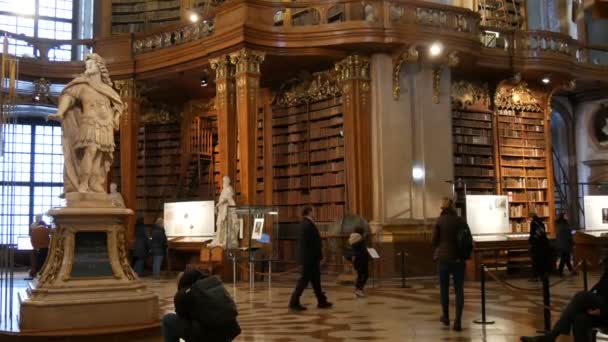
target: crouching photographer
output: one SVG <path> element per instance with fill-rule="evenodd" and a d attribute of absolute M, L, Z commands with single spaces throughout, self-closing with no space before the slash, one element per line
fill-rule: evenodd
<path fill-rule="evenodd" d="M 210 276 L 198 270 L 188 270 L 180 278 L 178 284 L 178 290 L 174 297 L 175 313 L 168 313 L 163 317 L 162 328 L 165 342 L 179 342 L 180 338 L 188 342 L 222 342 L 231 341 L 239 335 L 241 330 L 236 318 L 238 314 L 236 305 L 224 287 L 220 279 L 215 276 Z"/>

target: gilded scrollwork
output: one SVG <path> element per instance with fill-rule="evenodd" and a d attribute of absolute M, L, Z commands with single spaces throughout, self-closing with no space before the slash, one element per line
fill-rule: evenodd
<path fill-rule="evenodd" d="M 501 108 L 515 110 L 527 111 L 542 112 L 543 108 L 541 101 L 532 92 L 525 81 L 522 81 L 513 86 L 507 85 L 500 86 L 497 90 L 495 97 L 495 103 L 496 107 Z"/>
<path fill-rule="evenodd" d="M 368 57 L 357 55 L 352 55 L 335 64 L 335 69 L 337 73 L 337 78 L 339 82 L 350 80 L 357 79 L 369 80 L 369 69 L 370 61 Z"/>
<path fill-rule="evenodd" d="M 210 65 L 212 69 L 216 71 L 216 80 L 222 80 L 227 78 L 234 77 L 234 70 L 233 66 L 230 62 L 230 57 L 227 55 L 216 58 L 210 59 Z"/>
<path fill-rule="evenodd" d="M 123 227 L 117 230 L 117 235 L 118 255 L 121 267 L 124 275 L 127 279 L 135 281 L 136 277 L 132 269 L 128 260 L 128 256 L 126 244 L 126 235 Z"/>
<path fill-rule="evenodd" d="M 68 229 L 59 225 L 53 233 L 51 241 L 51 248 L 49 249 L 51 252 L 38 279 L 37 287 L 40 288 L 54 281 L 58 276 L 64 259 L 65 245 L 66 238 L 68 234 Z"/>
<path fill-rule="evenodd" d="M 258 51 L 244 48 L 230 54 L 230 62 L 235 65 L 236 69 L 236 74 L 247 73 L 260 74 L 260 67 L 263 62 L 265 58 L 265 53 L 261 51 Z"/>
<path fill-rule="evenodd" d="M 306 102 L 315 101 L 336 97 L 342 94 L 340 87 L 337 80 L 337 72 L 334 70 L 330 70 L 311 74 L 303 72 L 297 77 L 285 82 L 275 96 L 272 104 L 283 107 L 291 106 Z"/>
<path fill-rule="evenodd" d="M 490 96 L 487 83 L 481 86 L 465 81 L 452 82 L 451 89 L 452 107 L 459 109 L 465 109 L 469 106 L 477 104 L 483 107 L 490 107 Z"/>
<path fill-rule="evenodd" d="M 408 47 L 405 51 L 398 53 L 396 57 L 393 60 L 393 99 L 398 100 L 401 92 L 400 81 L 401 70 L 404 63 L 415 63 L 419 61 L 420 54 L 416 46 L 413 45 Z"/>

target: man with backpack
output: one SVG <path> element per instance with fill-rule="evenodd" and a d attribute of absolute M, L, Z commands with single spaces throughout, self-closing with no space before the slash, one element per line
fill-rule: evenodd
<path fill-rule="evenodd" d="M 179 342 L 180 338 L 188 342 L 201 342 L 205 341 L 216 342 L 226 342 L 231 341 L 239 335 L 241 330 L 236 318 L 238 314 L 236 305 L 224 287 L 220 279 L 215 276 L 210 276 L 196 269 L 185 271 L 179 280 L 178 290 L 174 298 L 175 309 L 176 313 L 168 313 L 163 317 L 162 328 L 165 342 Z"/>
<path fill-rule="evenodd" d="M 444 197 L 441 207 L 441 214 L 434 228 L 432 242 L 435 249 L 434 256 L 434 260 L 438 262 L 438 269 L 440 285 L 440 294 L 442 309 L 442 315 L 440 320 L 445 326 L 449 326 L 450 322 L 449 317 L 449 281 L 451 275 L 453 280 L 456 297 L 456 311 L 453 329 L 456 331 L 462 331 L 462 327 L 461 322 L 464 303 L 464 284 L 465 260 L 469 258 L 471 254 L 473 245 L 471 234 L 468 226 L 464 220 L 458 216 L 453 207 L 453 200 Z"/>

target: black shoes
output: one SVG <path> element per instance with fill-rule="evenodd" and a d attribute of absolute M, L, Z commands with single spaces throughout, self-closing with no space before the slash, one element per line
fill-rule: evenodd
<path fill-rule="evenodd" d="M 289 306 L 289 310 L 295 312 L 301 312 L 307 310 L 307 308 L 306 307 L 301 305 L 302 304 L 298 304 L 296 305 L 291 305 Z"/>
<path fill-rule="evenodd" d="M 545 335 L 542 335 L 538 336 L 523 336 L 519 339 L 523 342 L 552 342 L 556 341 L 550 336 Z"/>
<path fill-rule="evenodd" d="M 457 321 L 455 321 L 453 326 L 453 330 L 458 332 L 462 331 L 462 329 L 461 322 Z"/>
<path fill-rule="evenodd" d="M 328 301 L 321 303 L 320 302 L 317 306 L 317 308 L 322 309 L 327 309 L 333 307 L 333 304 L 330 302 L 326 302 Z"/>
<path fill-rule="evenodd" d="M 448 318 L 445 316 L 441 316 L 440 318 L 440 322 L 445 326 L 449 326 L 449 318 Z"/>

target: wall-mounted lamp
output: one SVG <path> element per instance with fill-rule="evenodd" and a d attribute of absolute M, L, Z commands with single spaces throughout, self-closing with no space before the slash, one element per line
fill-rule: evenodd
<path fill-rule="evenodd" d="M 412 176 L 414 180 L 419 181 L 423 179 L 424 177 L 424 170 L 422 167 L 416 166 L 412 168 Z"/>
<path fill-rule="evenodd" d="M 443 48 L 442 44 L 438 42 L 433 42 L 429 48 L 429 52 L 430 56 L 434 57 L 438 56 L 442 53 L 443 49 Z"/>
<path fill-rule="evenodd" d="M 201 74 L 200 83 L 201 87 L 207 87 L 209 83 L 208 80 L 208 74 L 206 70 L 203 70 L 203 73 Z"/>
<path fill-rule="evenodd" d="M 548 76 L 544 76 L 541 80 L 542 83 L 545 84 L 549 84 L 550 82 L 550 77 Z"/>
<path fill-rule="evenodd" d="M 189 17 L 189 20 L 193 23 L 194 23 L 198 22 L 199 18 L 199 15 L 197 13 L 193 12 L 192 12 Z"/>

